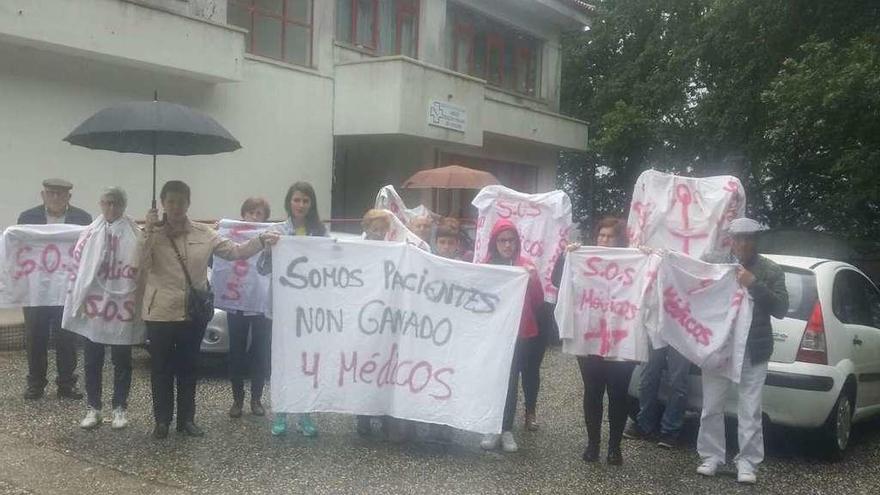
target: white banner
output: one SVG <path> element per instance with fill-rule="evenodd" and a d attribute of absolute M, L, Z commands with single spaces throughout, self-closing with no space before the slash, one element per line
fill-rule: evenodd
<path fill-rule="evenodd" d="M 273 298 L 274 306 L 271 391 L 274 411 L 296 413 L 317 411 L 389 416 L 444 425 L 481 433 L 500 432 L 514 345 L 518 331 L 529 274 L 522 268 L 478 265 L 443 259 L 406 244 L 284 236 L 273 249 Z"/>
<path fill-rule="evenodd" d="M 6 292 L 4 304 L 10 307 L 53 306 L 63 306 L 70 282 L 75 279 L 79 263 L 74 256 L 75 245 L 79 236 L 86 228 L 85 226 L 62 224 L 50 224 L 48 225 L 18 225 L 7 228 L 3 235 L 4 269 L 0 274 L 4 279 L 3 284 Z"/>
<path fill-rule="evenodd" d="M 271 291 L 270 293 L 271 279 L 269 275 L 259 275 L 256 265 L 261 253 L 259 253 L 248 259 L 228 261 L 216 256 L 212 259 L 211 282 L 215 295 L 215 307 L 229 311 L 242 311 L 251 313 L 270 314 Z M 218 223 L 218 234 L 237 243 L 244 243 L 278 224 L 272 223 L 257 223 L 223 219 Z"/>
<path fill-rule="evenodd" d="M 646 254 L 636 249 L 589 247 L 583 247 L 567 254 L 555 314 L 563 344 L 563 352 L 580 356 L 595 355 L 606 358 L 639 361 L 646 361 L 649 353 L 649 344 L 644 322 L 645 316 L 643 306 L 646 294 L 653 283 L 660 257 L 654 254 Z"/>
<path fill-rule="evenodd" d="M 391 211 L 405 226 L 415 218 L 422 216 L 431 217 L 435 215 L 423 204 L 411 209 L 407 207 L 392 185 L 386 185 L 381 188 L 377 194 L 374 206 L 375 209 L 381 209 Z"/>
<path fill-rule="evenodd" d="M 716 256 L 729 252 L 730 240 L 725 232 L 731 220 L 745 215 L 745 194 L 739 179 L 732 176 L 719 176 L 704 178 L 691 178 L 649 170 L 639 176 L 634 189 L 627 225 L 627 230 L 630 246 L 647 246 L 678 251 L 699 259 L 707 255 Z"/>
<path fill-rule="evenodd" d="M 474 262 L 480 262 L 485 259 L 492 228 L 499 219 L 507 219 L 515 224 L 522 240 L 521 254 L 532 262 L 539 272 L 546 302 L 556 302 L 557 289 L 551 280 L 552 271 L 557 259 L 564 251 L 573 225 L 570 199 L 564 192 L 559 190 L 540 194 L 531 194 L 521 193 L 502 186 L 495 185 L 484 187 L 471 202 L 478 209 L 479 215 L 476 231 Z"/>
<path fill-rule="evenodd" d="M 145 341 L 145 327 L 140 317 L 137 295 L 140 231 L 135 222 L 125 216 L 112 224 L 108 223 L 100 216 L 81 233 L 74 249 L 74 256 L 79 262 L 76 277 L 72 281 L 65 302 L 61 327 L 86 337 L 93 342 L 114 345 L 127 345 L 140 344 Z"/>
<path fill-rule="evenodd" d="M 739 284 L 736 279 L 738 264 L 709 264 L 675 253 L 667 253 L 660 265 L 657 281 L 657 305 L 662 309 L 658 311 L 657 338 L 652 337 L 656 348 L 666 342 L 704 370 L 711 370 L 735 382 L 739 381 L 752 315 L 752 298 Z"/>
<path fill-rule="evenodd" d="M 715 371 L 735 382 L 739 381 L 752 314 L 752 299 L 736 280 L 737 265 L 704 263 L 679 253 L 647 254 L 635 249 L 584 247 L 567 255 L 555 315 L 563 345 L 563 352 L 576 355 L 595 355 L 615 359 L 647 361 L 649 345 L 658 348 L 670 345 L 702 369 Z"/>
<path fill-rule="evenodd" d="M 413 245 L 425 251 L 431 252 L 430 245 L 410 230 L 400 219 L 395 216 L 388 210 L 384 210 L 390 214 L 390 227 L 384 238 L 385 241 L 398 242 L 405 242 Z"/>

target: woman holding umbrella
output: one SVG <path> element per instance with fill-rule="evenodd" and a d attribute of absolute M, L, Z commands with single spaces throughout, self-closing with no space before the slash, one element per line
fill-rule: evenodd
<path fill-rule="evenodd" d="M 278 228 L 277 234 L 299 236 L 303 235 L 312 236 L 326 236 L 327 232 L 318 215 L 316 195 L 313 186 L 307 182 L 296 182 L 290 186 L 285 197 L 284 206 L 288 216 L 287 221 Z M 318 431 L 309 414 L 300 414 L 298 422 L 298 430 L 305 436 L 309 437 L 317 435 Z M 278 436 L 287 433 L 287 414 L 276 412 L 272 427 L 272 434 Z M 269 274 L 272 269 L 271 251 L 265 250 L 257 262 L 257 269 L 260 274 Z"/>
<path fill-rule="evenodd" d="M 242 245 L 223 238 L 214 230 L 208 226 L 191 222 L 187 216 L 191 196 L 189 187 L 184 181 L 168 181 L 161 189 L 160 200 L 166 219 L 160 223 L 157 211 L 152 208 L 147 215 L 141 267 L 145 285 L 142 314 L 147 327 L 150 342 L 153 407 L 156 424 L 153 433 L 155 439 L 167 438 L 174 407 L 174 381 L 177 380 L 177 431 L 189 436 L 203 436 L 204 432 L 194 424 L 197 360 L 206 322 L 197 322 L 188 312 L 187 298 L 196 290 L 206 291 L 208 262 L 213 254 L 228 260 L 247 259 L 278 240 L 278 233 L 266 232 Z"/>

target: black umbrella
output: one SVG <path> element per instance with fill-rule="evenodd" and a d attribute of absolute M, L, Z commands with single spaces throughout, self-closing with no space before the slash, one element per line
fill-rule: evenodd
<path fill-rule="evenodd" d="M 141 101 L 127 102 L 103 109 L 86 120 L 63 139 L 71 144 L 94 149 L 153 155 L 152 198 L 152 207 L 156 208 L 156 155 L 184 156 L 216 154 L 238 150 L 242 146 L 231 134 L 211 117 L 183 105 L 159 101 L 154 97 L 154 101 Z"/>

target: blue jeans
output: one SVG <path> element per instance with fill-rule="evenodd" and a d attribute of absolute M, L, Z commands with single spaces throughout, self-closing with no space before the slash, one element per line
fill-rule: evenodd
<path fill-rule="evenodd" d="M 682 428 L 688 395 L 688 376 L 691 364 L 687 359 L 670 346 L 658 349 L 652 349 L 648 362 L 643 369 L 639 389 L 639 401 L 640 409 L 637 419 L 638 428 L 646 433 L 652 433 L 657 430 L 658 420 L 661 434 L 667 435 L 678 435 Z M 662 418 L 658 418 L 660 406 L 658 399 L 658 394 L 664 369 L 666 370 L 669 393 Z"/>

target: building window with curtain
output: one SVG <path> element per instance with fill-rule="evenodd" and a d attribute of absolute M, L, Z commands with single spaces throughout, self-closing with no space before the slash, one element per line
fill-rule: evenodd
<path fill-rule="evenodd" d="M 538 39 L 507 25 L 475 11 L 449 2 L 447 16 L 447 66 L 453 70 L 485 79 L 490 85 L 537 98 L 540 94 L 540 71 L 542 44 Z"/>
<path fill-rule="evenodd" d="M 228 0 L 228 23 L 249 30 L 246 39 L 246 50 L 251 53 L 297 65 L 311 66 L 313 45 L 312 38 L 313 0 Z"/>
<path fill-rule="evenodd" d="M 403 55 L 417 59 L 419 4 L 418 0 L 337 0 L 336 19 L 336 39 L 379 55 Z"/>

